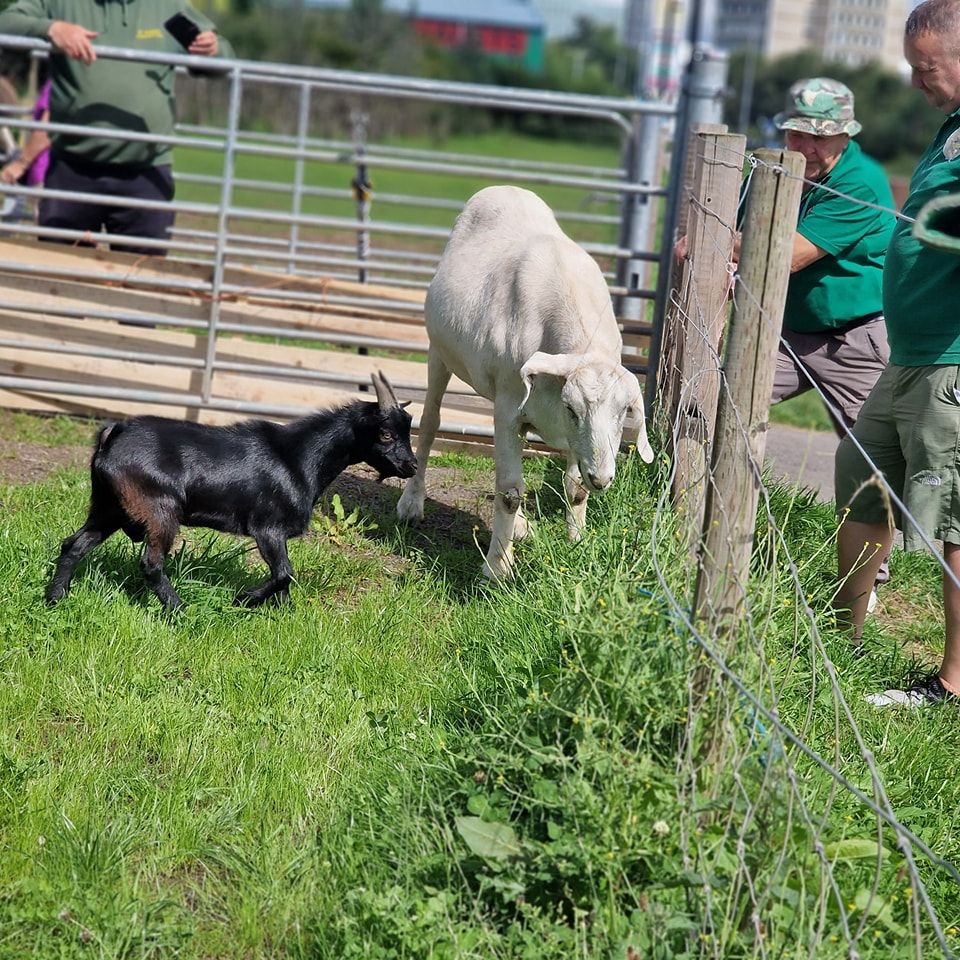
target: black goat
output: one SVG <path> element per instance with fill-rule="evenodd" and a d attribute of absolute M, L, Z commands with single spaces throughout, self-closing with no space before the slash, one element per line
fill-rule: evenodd
<path fill-rule="evenodd" d="M 410 444 L 411 416 L 401 407 L 382 372 L 372 377 L 378 403 L 356 401 L 341 408 L 312 414 L 285 425 L 257 419 L 220 427 L 150 416 L 110 423 L 100 430 L 91 463 L 91 504 L 85 525 L 64 540 L 54 574 L 45 593 L 48 604 L 56 603 L 68 593 L 74 569 L 83 557 L 120 528 L 135 542 L 145 541 L 141 564 L 144 576 L 165 607 L 174 610 L 183 604 L 164 571 L 164 563 L 181 525 L 203 527 L 253 537 L 272 574 L 267 581 L 239 592 L 235 602 L 255 607 L 272 597 L 286 600 L 293 573 L 287 551 L 287 540 L 305 533 L 315 505 L 327 485 L 350 464 L 365 462 L 380 472 L 379 480 L 389 476 L 412 477 L 417 465 Z"/>

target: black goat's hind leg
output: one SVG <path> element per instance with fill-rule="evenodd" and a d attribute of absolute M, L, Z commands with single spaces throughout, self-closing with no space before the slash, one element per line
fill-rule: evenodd
<path fill-rule="evenodd" d="M 65 597 L 69 591 L 72 577 L 77 564 L 92 550 L 120 528 L 122 522 L 117 518 L 91 513 L 84 525 L 72 535 L 63 540 L 55 571 L 45 591 L 46 603 L 53 605 Z"/>
<path fill-rule="evenodd" d="M 287 550 L 287 539 L 281 534 L 272 531 L 253 535 L 259 550 L 270 568 L 271 576 L 267 581 L 239 592 L 234 601 L 239 605 L 254 607 L 260 605 L 272 597 L 280 601 L 289 600 L 289 586 L 293 578 L 293 572 Z"/>
<path fill-rule="evenodd" d="M 142 571 L 146 580 L 168 612 L 178 610 L 183 604 L 166 574 L 164 568 L 164 563 L 179 529 L 179 523 L 169 518 L 169 513 L 165 523 L 161 512 L 157 510 L 157 516 L 162 522 L 148 524 L 145 534 L 145 546 L 140 562 Z"/>

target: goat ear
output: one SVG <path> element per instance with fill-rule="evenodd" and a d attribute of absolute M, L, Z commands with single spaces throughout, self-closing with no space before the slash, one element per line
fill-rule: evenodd
<path fill-rule="evenodd" d="M 565 379 L 576 367 L 579 362 L 584 358 L 569 354 L 550 354 L 542 352 L 536 352 L 522 366 L 520 372 L 525 391 L 524 396 L 519 406 L 519 412 L 522 413 L 531 393 L 534 377 L 544 374 L 557 376 Z"/>
<path fill-rule="evenodd" d="M 382 371 L 378 371 L 371 375 L 372 382 L 374 386 L 380 407 L 383 412 L 387 412 L 395 407 L 400 407 L 392 387 L 387 380 Z"/>
<path fill-rule="evenodd" d="M 631 378 L 636 386 L 635 394 L 630 401 L 630 405 L 638 424 L 638 429 L 636 441 L 636 448 L 641 459 L 645 463 L 651 463 L 653 459 L 653 452 L 648 440 L 646 428 L 645 413 L 643 398 L 643 392 L 638 381 L 630 374 Z"/>

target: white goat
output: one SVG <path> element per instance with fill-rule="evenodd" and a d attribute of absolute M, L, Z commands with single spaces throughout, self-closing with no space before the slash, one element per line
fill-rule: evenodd
<path fill-rule="evenodd" d="M 588 493 L 607 489 L 614 477 L 616 457 L 627 412 L 632 411 L 639 423 L 638 450 L 645 463 L 654 458 L 645 432 L 642 395 L 636 377 L 620 364 L 622 342 L 606 283 L 595 261 L 562 231 L 549 207 L 535 193 L 507 185 L 483 189 L 470 199 L 457 220 L 427 294 L 425 310 L 429 341 L 428 384 L 419 431 L 416 474 L 408 481 L 397 506 L 400 519 L 413 520 L 423 518 L 425 465 L 440 422 L 441 399 L 453 373 L 494 403 L 496 490 L 492 539 L 482 573 L 495 581 L 512 576 L 513 538 L 525 536 L 528 526 L 521 509 L 523 487 L 521 454 L 526 430 L 533 429 L 548 445 L 568 451 L 564 483 L 568 537 L 577 541 L 583 534 Z"/>

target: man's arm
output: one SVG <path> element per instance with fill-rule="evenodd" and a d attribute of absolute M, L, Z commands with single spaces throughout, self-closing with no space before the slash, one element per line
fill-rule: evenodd
<path fill-rule="evenodd" d="M 795 232 L 791 259 L 790 272 L 795 273 L 809 266 L 813 263 L 827 255 L 826 251 L 812 243 L 800 234 Z M 686 260 L 688 253 L 688 239 L 685 234 L 674 244 L 674 254 L 677 260 Z M 732 261 L 735 265 L 739 261 L 741 233 L 736 233 L 735 238 Z"/>
<path fill-rule="evenodd" d="M 54 18 L 50 17 L 45 3 L 41 0 L 19 0 L 0 14 L 0 33 L 44 39 L 48 39 L 48 33 L 51 26 L 54 22 Z"/>
<path fill-rule="evenodd" d="M 51 18 L 45 0 L 19 0 L 0 16 L 0 33 L 44 39 L 49 40 L 54 47 L 72 59 L 76 59 L 88 64 L 97 58 L 91 42 L 98 34 L 81 25 Z"/>
<path fill-rule="evenodd" d="M 811 242 L 799 233 L 795 233 L 790 268 L 791 274 L 802 270 L 827 255 L 826 251 Z"/>

